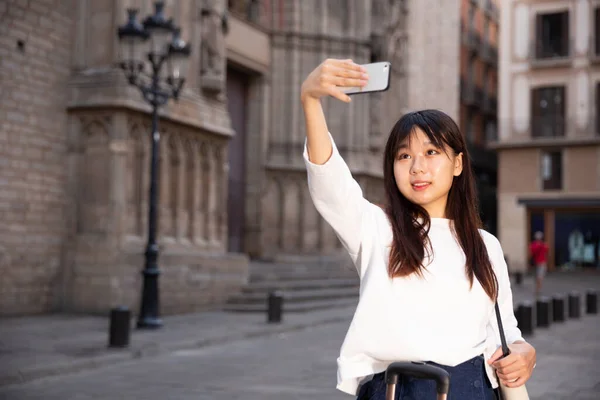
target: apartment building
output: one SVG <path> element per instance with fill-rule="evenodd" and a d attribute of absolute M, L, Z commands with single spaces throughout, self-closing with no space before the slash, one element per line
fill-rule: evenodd
<path fill-rule="evenodd" d="M 501 12 L 499 99 L 499 136 L 493 147 L 497 149 L 499 164 L 499 235 L 513 271 L 524 271 L 527 267 L 527 247 L 535 231 L 543 231 L 550 247 L 549 264 L 550 269 L 573 266 L 597 267 L 600 249 L 600 134 L 599 114 L 600 109 L 600 0 L 571 0 L 539 1 L 505 0 Z"/>
<path fill-rule="evenodd" d="M 462 0 L 460 7 L 461 20 L 460 27 L 460 94 L 459 103 L 460 115 L 459 120 L 461 129 L 467 140 L 473 160 L 479 194 L 481 215 L 486 229 L 493 233 L 497 233 L 497 207 L 496 194 L 497 161 L 495 153 L 486 148 L 486 142 L 496 139 L 497 129 L 498 38 L 499 28 L 499 2 L 492 0 Z"/>
<path fill-rule="evenodd" d="M 166 0 L 164 13 L 175 21 L 192 50 L 186 82 L 179 101 L 161 108 L 158 225 L 161 307 L 164 314 L 196 311 L 218 306 L 248 281 L 250 259 L 273 261 L 336 259 L 347 254 L 332 229 L 319 217 L 306 189 L 306 171 L 302 156 L 304 129 L 299 93 L 302 80 L 324 58 L 351 58 L 360 63 L 385 60 L 393 63 L 390 91 L 358 97 L 348 106 L 332 99 L 324 100 L 329 126 L 343 155 L 369 201 L 383 203 L 381 159 L 389 130 L 404 112 L 425 108 L 440 108 L 459 121 L 469 140 L 479 183 L 484 221 L 488 230 L 495 232 L 495 155 L 485 150 L 486 139 L 495 137 L 495 65 L 498 1 L 380 0 Z M 0 46 L 3 75 L 0 103 L 0 136 L 6 168 L 0 169 L 0 180 L 7 182 L 0 195 L 3 222 L 0 237 L 0 315 L 12 315 L 62 310 L 101 313 L 117 303 L 137 308 L 147 229 L 150 148 L 148 107 L 115 66 L 119 60 L 116 31 L 126 20 L 128 7 L 137 7 L 141 18 L 154 12 L 153 0 L 105 2 L 67 0 L 51 2 L 9 2 L 0 24 L 7 32 Z"/>

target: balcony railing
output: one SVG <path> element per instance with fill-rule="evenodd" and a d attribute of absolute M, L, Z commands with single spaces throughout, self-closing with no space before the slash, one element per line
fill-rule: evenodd
<path fill-rule="evenodd" d="M 462 102 L 467 105 L 473 105 L 475 98 L 475 87 L 474 83 L 471 79 L 467 79 L 461 78 L 460 85 L 460 94 Z"/>
<path fill-rule="evenodd" d="M 547 47 L 540 41 L 536 40 L 531 43 L 529 57 L 531 64 L 538 67 L 547 67 L 562 66 L 571 64 L 574 52 L 574 46 L 573 41 L 571 38 L 568 42 L 567 48 L 559 52 Z"/>
<path fill-rule="evenodd" d="M 498 49 L 492 46 L 490 49 L 491 53 L 492 60 L 495 65 L 497 65 L 498 61 Z"/>
<path fill-rule="evenodd" d="M 503 131 L 508 135 L 499 140 L 506 145 L 511 146 L 517 146 L 533 144 L 544 146 L 550 146 L 570 144 L 591 143 L 596 144 L 600 143 L 600 114 L 596 114 L 599 110 L 584 116 L 571 114 L 540 116 L 524 118 L 505 119 L 500 121 Z M 524 138 L 521 133 L 524 127 L 528 128 Z"/>
<path fill-rule="evenodd" d="M 481 37 L 478 32 L 474 29 L 469 30 L 470 41 L 472 48 L 478 50 L 481 46 L 482 41 Z"/>
<path fill-rule="evenodd" d="M 551 115 L 547 116 L 536 116 L 531 118 L 531 136 L 534 138 L 556 138 L 565 136 L 566 126 L 566 118 L 562 115 Z"/>
<path fill-rule="evenodd" d="M 499 9 L 495 3 L 491 0 L 486 0 L 484 9 L 487 14 L 493 19 L 497 21 L 498 19 L 499 21 Z"/>
<path fill-rule="evenodd" d="M 596 38 L 592 36 L 589 40 L 589 55 L 590 61 L 596 63 L 600 62 L 600 37 L 596 37 Z"/>
<path fill-rule="evenodd" d="M 481 58 L 486 62 L 491 62 L 491 46 L 488 41 L 484 39 L 482 42 L 481 49 Z"/>
<path fill-rule="evenodd" d="M 483 112 L 489 115 L 493 115 L 497 114 L 497 98 L 495 94 L 490 93 L 486 90 L 484 93 L 483 104 Z"/>
<path fill-rule="evenodd" d="M 474 94 L 474 105 L 481 108 L 482 106 L 483 108 L 484 96 L 484 92 L 480 87 L 476 86 L 475 85 Z"/>
<path fill-rule="evenodd" d="M 481 44 L 481 56 L 484 61 L 494 66 L 497 66 L 498 60 L 498 53 L 496 48 L 492 46 L 488 40 L 484 39 Z"/>
<path fill-rule="evenodd" d="M 474 27 L 463 23 L 461 23 L 461 31 L 462 39 L 463 43 L 466 47 L 476 51 L 480 49 L 481 43 L 481 38 L 479 34 Z"/>

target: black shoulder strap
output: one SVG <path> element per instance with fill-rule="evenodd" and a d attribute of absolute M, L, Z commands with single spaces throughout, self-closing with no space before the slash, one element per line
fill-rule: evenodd
<path fill-rule="evenodd" d="M 495 311 L 498 325 L 501 342 L 502 349 L 503 353 L 503 357 L 505 357 L 510 354 L 510 351 L 507 345 L 506 340 L 499 308 L 497 300 L 495 303 Z"/>

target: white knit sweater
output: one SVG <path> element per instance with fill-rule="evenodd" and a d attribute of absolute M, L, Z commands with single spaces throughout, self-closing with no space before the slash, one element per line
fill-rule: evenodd
<path fill-rule="evenodd" d="M 387 272 L 389 249 L 393 236 L 390 224 L 383 210 L 365 199 L 359 186 L 338 151 L 332 138 L 333 154 L 324 165 L 316 165 L 309 161 L 305 144 L 304 157 L 308 175 L 308 185 L 313 202 L 321 215 L 333 228 L 352 258 L 360 277 L 360 300 L 342 346 L 338 360 L 337 388 L 346 393 L 356 395 L 361 384 L 377 373 L 384 371 L 392 361 L 431 361 L 445 365 L 454 366 L 481 354 L 488 359 L 501 344 L 494 311 L 494 304 L 476 279 L 471 290 L 465 271 L 465 255 L 451 231 L 451 220 L 432 218 L 429 235 L 434 257 L 423 260 L 426 270 L 423 279 L 417 276 L 389 279 Z M 512 294 L 508 272 L 500 243 L 492 234 L 480 230 L 499 283 L 499 305 L 508 344 L 522 339 L 513 310 Z M 487 374 L 494 388 L 498 386 L 492 368 L 486 364 Z"/>

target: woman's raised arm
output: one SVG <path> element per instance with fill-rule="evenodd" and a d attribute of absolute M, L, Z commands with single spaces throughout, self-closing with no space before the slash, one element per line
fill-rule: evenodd
<path fill-rule="evenodd" d="M 301 98 L 305 116 L 307 136 L 304 157 L 308 175 L 308 184 L 312 200 L 320 214 L 332 227 L 350 254 L 355 258 L 360 248 L 364 213 L 371 204 L 364 199 L 361 188 L 353 178 L 347 165 L 341 157 L 329 132 L 320 99 L 324 96 L 329 95 L 347 103 L 351 99 L 341 91 L 340 87 L 363 86 L 367 79 L 362 68 L 349 60 L 326 60 L 310 74 L 302 85 Z"/>
<path fill-rule="evenodd" d="M 301 100 L 305 116 L 308 155 L 311 162 L 318 165 L 324 164 L 331 157 L 332 147 L 326 121 L 320 100 L 324 96 L 331 96 L 347 103 L 351 101 L 350 97 L 343 93 L 340 87 L 353 87 L 366 85 L 368 79 L 363 68 L 349 60 L 342 60 L 328 59 L 313 70 L 302 84 L 301 93 Z"/>

